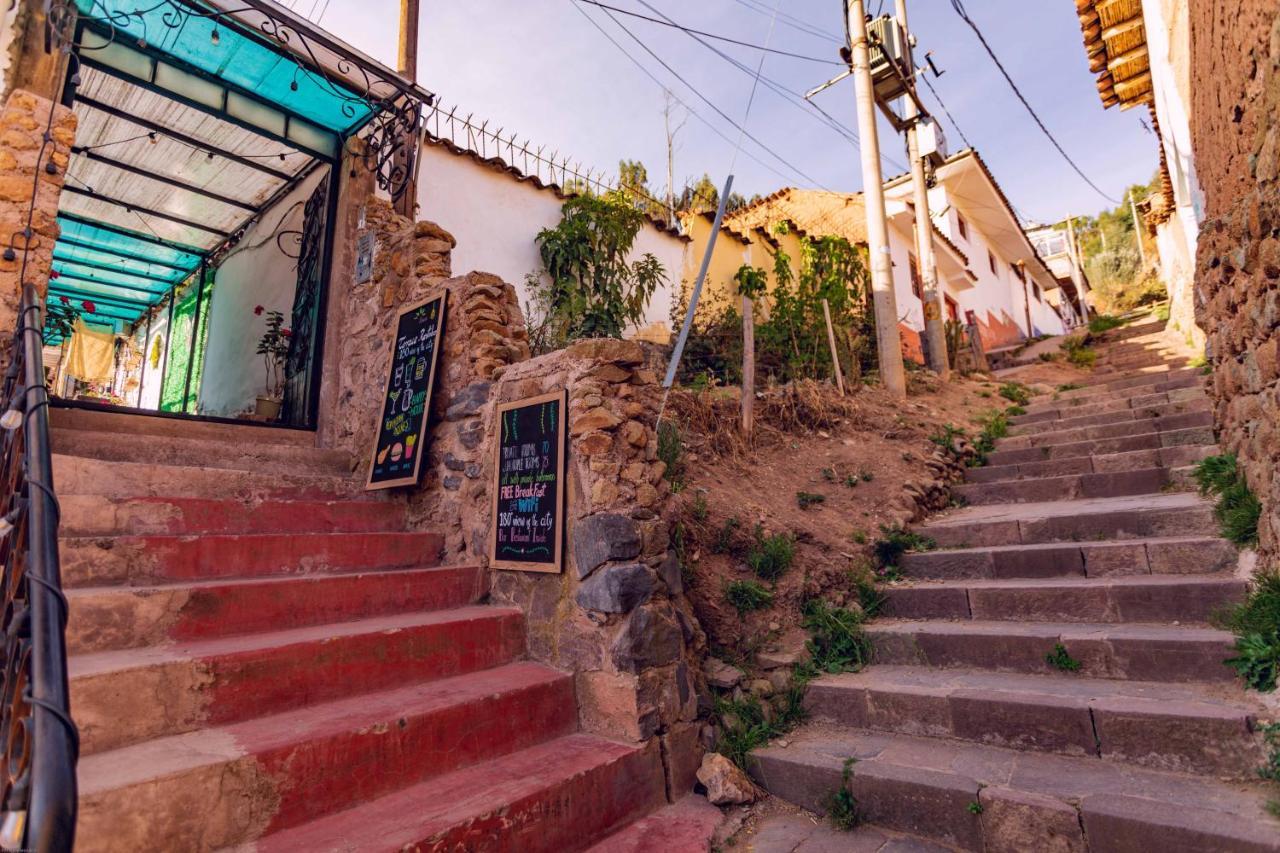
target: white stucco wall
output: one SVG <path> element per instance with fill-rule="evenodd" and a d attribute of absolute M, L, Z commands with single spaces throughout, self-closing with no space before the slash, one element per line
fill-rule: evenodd
<path fill-rule="evenodd" d="M 992 274 L 988 258 L 989 244 L 977 227 L 972 217 L 966 216 L 967 236 L 961 234 L 957 218 L 963 211 L 957 209 L 954 198 L 944 192 L 942 204 L 935 206 L 936 202 L 931 197 L 931 209 L 944 211 L 943 215 L 935 217 L 935 224 L 969 258 L 969 269 L 975 276 L 974 286 L 960 292 L 957 299 L 962 318 L 967 311 L 972 311 L 985 323 L 989 316 L 993 321 L 1004 322 L 1012 320 L 1020 330 L 1025 330 L 1025 316 L 1022 312 L 1021 283 L 1013 279 L 1006 261 L 996 251 L 997 272 Z M 1016 297 L 1011 282 L 1019 285 Z"/>
<path fill-rule="evenodd" d="M 439 224 L 458 241 L 452 255 L 452 270 L 456 276 L 475 270 L 495 274 L 516 288 L 523 309 L 531 298 L 525 280 L 527 274 L 541 272 L 542 266 L 535 238 L 540 231 L 559 224 L 562 201 L 551 189 L 539 189 L 533 184 L 437 145 L 427 144 L 423 149 L 418 191 L 419 217 Z M 637 237 L 632 260 L 651 252 L 667 271 L 667 282 L 656 291 L 647 308 L 644 326 L 659 323 L 668 328 L 672 303 L 679 290 L 689 242 L 646 223 Z"/>
<path fill-rule="evenodd" d="M 145 374 L 142 378 L 142 392 L 138 408 L 153 410 L 158 409 L 162 387 L 162 376 L 165 365 L 165 353 L 168 340 L 168 310 L 160 310 L 152 320 L 148 336 L 143 347 L 144 359 L 146 363 Z M 160 344 L 160 358 L 157 366 L 153 366 L 149 360 L 152 343 L 158 340 Z M 141 341 L 148 331 L 144 321 L 136 333 L 136 340 Z"/>
<path fill-rule="evenodd" d="M 210 310 L 208 343 L 198 406 L 199 413 L 230 417 L 253 407 L 256 397 L 267 389 L 263 358 L 256 354 L 257 345 L 266 327 L 265 311 L 278 310 L 285 315 L 285 327 L 289 325 L 297 283 L 296 260 L 281 252 L 274 235 L 280 230 L 302 230 L 305 203 L 324 176 L 325 170 L 316 171 L 260 218 L 246 233 L 238 246 L 217 268 Z M 253 314 L 256 305 L 264 306 L 263 316 Z M 285 241 L 286 248 L 297 246 L 293 241 Z"/>

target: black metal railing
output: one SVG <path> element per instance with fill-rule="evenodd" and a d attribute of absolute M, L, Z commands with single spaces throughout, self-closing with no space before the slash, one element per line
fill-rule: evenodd
<path fill-rule="evenodd" d="M 0 468 L 4 475 L 0 495 L 0 563 L 3 567 L 4 672 L 0 702 L 0 745 L 3 749 L 3 819 L 0 825 L 0 849 L 68 853 L 73 847 L 77 809 L 76 765 L 79 751 L 78 732 L 70 717 L 65 638 L 68 603 L 61 589 L 58 541 L 59 510 L 53 486 L 46 379 L 42 362 L 44 320 L 41 299 L 29 284 L 24 289 L 10 366 L 4 376 Z"/>

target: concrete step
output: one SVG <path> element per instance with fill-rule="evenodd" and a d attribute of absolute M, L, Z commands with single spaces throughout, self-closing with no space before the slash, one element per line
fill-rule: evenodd
<path fill-rule="evenodd" d="M 804 702 L 811 721 L 853 728 L 952 739 L 1032 751 L 1094 757 L 1147 768 L 1253 780 L 1264 758 L 1254 720 L 1266 708 L 1242 694 L 1224 699 L 1221 691 L 1201 686 L 993 673 L 970 670 L 941 671 L 916 667 L 877 666 L 863 672 L 824 676 L 810 683 Z"/>
<path fill-rule="evenodd" d="M 346 452 L 283 444 L 255 443 L 248 437 L 240 442 L 183 437 L 149 436 L 141 437 L 135 434 L 72 429 L 66 430 L 52 429 L 51 446 L 55 453 L 101 460 L 145 463 L 160 466 L 175 465 L 260 472 L 349 476 L 352 471 L 352 459 Z"/>
<path fill-rule="evenodd" d="M 1050 621 L 1061 622 L 1208 624 L 1211 616 L 1220 609 L 1245 597 L 1246 582 L 1227 574 L 1207 575 L 1123 575 L 1101 578 L 1007 579 L 925 582 L 887 587 L 883 614 L 889 617 L 912 619 L 970 619 L 1000 621 Z"/>
<path fill-rule="evenodd" d="M 439 563 L 444 538 L 434 532 L 380 532 L 376 533 L 276 534 L 169 536 L 63 537 L 60 542 L 63 583 L 68 588 L 122 584 L 147 585 L 169 581 L 206 581 L 219 579 L 265 577 L 299 573 L 432 567 Z"/>
<path fill-rule="evenodd" d="M 304 708 L 316 703 L 389 688 L 395 685 L 468 673 L 510 662 L 524 652 L 524 633 L 520 610 L 491 607 L 467 607 L 426 613 L 410 613 L 266 633 L 71 656 L 68 662 L 72 701 L 85 755 L 200 728 Z"/>
<path fill-rule="evenodd" d="M 340 574 L 314 574 L 262 579 L 203 582 L 161 586 L 84 588 L 67 590 L 70 613 L 66 634 L 69 653 L 77 654 L 210 639 L 277 630 L 286 630 L 402 613 L 442 610 L 475 603 L 487 592 L 487 574 L 477 567 L 449 567 Z"/>
<path fill-rule="evenodd" d="M 1050 502 L 968 507 L 948 512 L 919 527 L 920 531 L 934 540 L 941 548 L 968 548 L 1056 542 L 1078 542 L 1175 537 L 1218 537 L 1220 532 L 1210 502 L 1194 493 L 1178 492 L 1149 495 Z"/>
<path fill-rule="evenodd" d="M 576 733 L 405 788 L 358 806 L 265 837 L 239 849 L 239 853 L 383 853 L 387 851 L 509 851 L 513 853 L 567 853 L 580 850 L 625 825 L 651 813 L 665 804 L 661 757 L 656 749 L 645 749 Z"/>
<path fill-rule="evenodd" d="M 1010 436 L 1032 435 L 1044 432 L 1123 423 L 1133 424 L 1137 421 L 1159 420 L 1173 415 L 1212 410 L 1210 401 L 1201 389 L 1187 389 L 1195 395 L 1174 401 L 1169 400 L 1169 394 L 1148 395 L 1158 399 L 1147 403 L 1148 397 L 1138 398 L 1143 400 L 1143 404 L 1097 412 L 1088 411 L 1089 407 L 1081 407 L 1081 411 L 1058 417 L 1048 418 L 1038 415 L 1026 415 L 1011 419 Z M 1025 423 L 1022 418 L 1034 419 Z"/>
<path fill-rule="evenodd" d="M 1231 571 L 1237 566 L 1237 551 L 1228 540 L 1212 537 L 1168 537 L 1162 538 L 1017 545 L 906 553 L 900 558 L 900 568 L 908 578 L 943 580 L 1130 576 L 1200 574 Z"/>
<path fill-rule="evenodd" d="M 55 404 L 50 406 L 50 427 L 55 430 L 80 430 L 96 432 L 112 432 L 139 437 L 186 438 L 227 442 L 233 446 L 270 444 L 306 448 L 316 448 L 316 431 L 271 426 L 252 422 L 240 422 L 229 424 L 175 417 L 157 413 L 126 413 L 64 407 Z"/>
<path fill-rule="evenodd" d="M 402 531 L 407 526 L 404 505 L 396 502 L 367 500 L 321 501 L 246 500 L 169 497 L 119 498 L 79 494 L 60 494 L 61 520 L 60 532 L 64 536 L 157 535 L 368 532 Z"/>
<path fill-rule="evenodd" d="M 867 624 L 866 632 L 873 645 L 875 663 L 985 669 L 1002 672 L 1057 674 L 1058 670 L 1045 659 L 1060 643 L 1080 665 L 1077 671 L 1062 676 L 1174 682 L 1232 681 L 1236 674 L 1222 662 L 1232 655 L 1234 638 L 1229 632 L 1200 627 L 1090 623 L 981 621 L 914 621 L 880 619 Z"/>
<path fill-rule="evenodd" d="M 710 851 L 714 832 L 724 820 L 724 815 L 701 795 L 687 794 L 680 799 L 610 835 L 588 849 L 585 853 L 652 853 L 656 851 L 669 851 L 675 853 L 682 851 Z"/>
<path fill-rule="evenodd" d="M 965 478 L 968 483 L 989 483 L 1072 475 L 1113 473 L 1154 468 L 1176 469 L 1193 466 L 1206 457 L 1219 454 L 1221 449 L 1215 444 L 1202 445 L 1182 445 L 1091 456 L 1080 456 L 1004 465 L 993 465 L 966 469 Z"/>
<path fill-rule="evenodd" d="M 1131 436 L 1138 432 L 1153 432 L 1160 433 L 1204 427 L 1212 428 L 1214 424 L 1212 412 L 1203 408 L 1199 411 L 1181 413 L 1164 417 L 1125 421 L 1107 424 L 1066 429 L 1051 428 L 1032 433 L 997 439 L 995 446 L 996 452 L 1050 447 L 1087 441 Z"/>
<path fill-rule="evenodd" d="M 112 461 L 55 453 L 52 457 L 57 495 L 85 495 L 132 499 L 147 497 L 187 497 L 248 500 L 280 499 L 289 500 L 327 500 L 360 498 L 364 496 L 361 485 L 350 477 L 286 472 L 278 473 L 177 465 L 158 466 L 149 463 Z"/>
<path fill-rule="evenodd" d="M 1280 849 L 1275 819 L 1265 813 L 1266 792 L 1259 786 L 1248 787 L 1195 776 L 1133 767 L 1094 758 L 1039 754 L 992 746 L 897 734 L 809 726 L 788 737 L 787 747 L 773 745 L 754 751 L 750 759 L 752 777 L 776 797 L 824 814 L 832 792 L 840 790 L 845 763 L 850 758 L 848 786 L 864 820 L 873 825 L 917 835 L 966 851 L 1033 851 L 1050 850 L 1107 853 L 1160 850 L 1274 853 Z"/>
<path fill-rule="evenodd" d="M 313 821 L 330 814 L 514 752 L 569 735 L 575 725 L 572 678 L 533 663 L 517 663 L 464 676 L 404 686 L 157 740 L 82 758 L 79 765 L 80 806 L 77 851 L 207 850 L 218 849 Z M 475 790 L 443 784 L 433 789 L 436 802 L 474 797 Z M 337 834 L 325 840 L 336 849 L 344 849 Z M 415 812 L 411 819 L 420 823 L 424 814 Z"/>
<path fill-rule="evenodd" d="M 1195 427 L 1122 435 L 1118 437 L 1089 439 L 1060 444 L 993 451 L 987 457 L 988 465 L 994 466 L 1019 464 L 1091 456 L 1105 456 L 1136 451 L 1175 447 L 1213 445 L 1217 440 L 1212 426 Z"/>
<path fill-rule="evenodd" d="M 1191 468 L 1153 468 L 1107 473 L 1093 473 L 970 484 L 958 484 L 952 487 L 952 494 L 973 506 L 998 504 L 1054 501 L 1081 498 L 1099 498 L 1160 493 L 1174 488 L 1192 489 L 1195 485 L 1189 485 Z"/>

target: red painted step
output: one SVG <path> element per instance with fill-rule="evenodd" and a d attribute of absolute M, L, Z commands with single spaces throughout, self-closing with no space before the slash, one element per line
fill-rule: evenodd
<path fill-rule="evenodd" d="M 95 495 L 62 495 L 61 500 L 61 536 L 160 535 L 360 532 L 385 532 L 403 530 L 406 526 L 404 505 L 389 501 L 291 501 L 277 500 L 255 501 L 177 497 L 109 498 Z"/>
<path fill-rule="evenodd" d="M 413 613 L 253 635 L 70 657 L 69 661 L 72 701 L 86 754 L 138 741 L 279 712 L 414 681 L 453 676 L 507 663 L 524 653 L 524 632 L 520 610 L 494 607 L 468 607 L 422 614 Z"/>
<path fill-rule="evenodd" d="M 570 734 L 574 727 L 572 679 L 535 663 L 519 663 L 483 672 L 362 695 L 230 725 L 152 741 L 81 759 L 79 772 L 81 803 L 76 849 L 81 853 L 102 851 L 218 849 L 303 824 L 346 807 L 376 799 L 430 779 L 431 801 L 438 804 L 475 792 L 456 788 L 446 774 Z M 630 791 L 620 817 L 647 812 L 653 805 L 641 791 Z M 375 815 L 364 811 L 366 833 L 378 823 Z M 548 772 L 546 757 L 529 771 Z M 660 768 L 654 778 L 662 797 Z"/>
<path fill-rule="evenodd" d="M 64 585 L 71 588 L 79 586 L 273 576 L 307 572 L 339 571 L 365 568 L 430 567 L 439 563 L 444 537 L 432 532 L 378 533 L 205 535 L 197 536 L 123 536 L 108 538 L 67 537 L 60 542 Z"/>
<path fill-rule="evenodd" d="M 592 846 L 587 853 L 652 853 L 657 850 L 672 853 L 710 851 L 712 838 L 717 828 L 724 820 L 724 815 L 701 795 L 687 794 L 676 802 L 640 819 Z"/>
<path fill-rule="evenodd" d="M 477 567 L 448 567 L 339 574 L 302 575 L 253 580 L 239 580 L 142 587 L 97 587 L 68 590 L 71 611 L 67 635 L 69 652 L 76 654 L 305 627 L 400 613 L 439 610 L 475 603 L 487 589 L 487 574 Z"/>
<path fill-rule="evenodd" d="M 399 791 L 383 798 L 268 837 L 240 849 L 242 853 L 390 853 L 406 850 L 500 853 L 576 853 L 611 832 L 665 804 L 661 760 L 656 749 L 642 749 L 578 733 Z"/>

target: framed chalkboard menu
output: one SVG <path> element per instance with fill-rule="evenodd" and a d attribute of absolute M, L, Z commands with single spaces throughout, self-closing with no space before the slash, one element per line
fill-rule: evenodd
<path fill-rule="evenodd" d="M 565 416 L 567 404 L 567 391 L 560 391 L 497 406 L 498 438 L 496 449 L 492 528 L 492 564 L 495 568 L 542 572 L 561 571 L 565 492 Z"/>
<path fill-rule="evenodd" d="M 397 318 L 385 394 L 372 452 L 372 463 L 366 489 L 375 490 L 416 484 L 419 480 L 435 376 L 444 329 L 448 292 L 444 291 L 437 297 L 401 310 Z"/>

